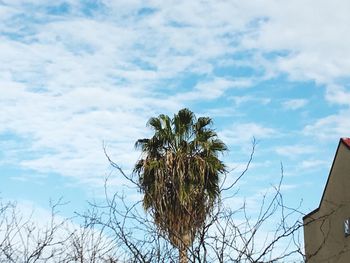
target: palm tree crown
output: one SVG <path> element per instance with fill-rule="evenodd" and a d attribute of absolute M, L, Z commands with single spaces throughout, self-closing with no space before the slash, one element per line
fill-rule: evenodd
<path fill-rule="evenodd" d="M 141 192 L 144 194 L 143 203 L 144 208 L 151 213 L 159 229 L 167 236 L 171 243 L 180 250 L 180 256 L 191 245 L 198 231 L 205 221 L 219 195 L 219 175 L 226 171 L 225 166 L 217 156 L 227 149 L 226 145 L 219 139 L 215 131 L 209 127 L 213 121 L 207 117 L 201 117 L 197 119 L 193 112 L 187 109 L 181 109 L 172 119 L 166 115 L 161 115 L 149 119 L 148 124 L 154 131 L 154 135 L 150 138 L 137 140 L 135 147 L 141 150 L 142 154 L 134 168 L 134 173 L 138 175 Z"/>

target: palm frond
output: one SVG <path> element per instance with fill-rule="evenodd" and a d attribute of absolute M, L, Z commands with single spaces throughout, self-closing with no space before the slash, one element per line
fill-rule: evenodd
<path fill-rule="evenodd" d="M 217 136 L 215 130 L 211 129 L 212 120 L 208 117 L 201 117 L 197 119 L 194 113 L 188 109 L 181 109 L 172 119 L 166 115 L 162 114 L 149 120 L 147 124 L 154 130 L 154 135 L 150 138 L 136 140 L 135 147 L 141 150 L 142 156 L 135 165 L 134 173 L 138 175 L 139 181 L 141 187 L 140 191 L 144 194 L 143 203 L 144 208 L 152 214 L 157 225 L 162 232 L 167 235 L 172 244 L 178 247 L 184 244 L 181 238 L 185 236 L 189 237 L 187 247 L 192 242 L 198 230 L 205 221 L 208 214 L 219 197 L 219 176 L 227 170 L 224 164 L 217 156 L 227 150 L 226 146 Z"/>

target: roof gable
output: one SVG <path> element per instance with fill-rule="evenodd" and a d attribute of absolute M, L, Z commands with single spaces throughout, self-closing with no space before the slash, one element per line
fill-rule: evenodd
<path fill-rule="evenodd" d="M 345 145 L 348 150 L 350 150 L 350 138 L 341 138 L 339 142 L 333 162 L 329 173 L 325 187 L 319 204 L 318 208 L 312 211 L 308 214 L 303 217 L 303 221 L 304 220 L 312 215 L 317 212 L 318 212 L 320 208 L 324 198 L 327 188 L 328 184 L 329 186 L 330 177 L 332 174 L 333 169 L 336 161 L 340 146 L 343 145 Z"/>

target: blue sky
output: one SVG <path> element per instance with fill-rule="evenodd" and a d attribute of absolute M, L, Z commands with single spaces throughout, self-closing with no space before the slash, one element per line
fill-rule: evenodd
<path fill-rule="evenodd" d="M 283 162 L 285 178 L 282 189 L 289 204 L 297 206 L 302 199 L 301 211 L 307 213 L 318 205 L 340 137 L 350 136 L 350 88 L 348 84 L 350 65 L 349 1 L 342 0 L 328 1 L 311 0 L 201 1 L 113 1 L 109 0 L 89 1 L 0 0 L 0 192 L 2 198 L 42 208 L 48 207 L 49 199 L 62 197 L 70 202 L 62 212 L 67 216 L 84 209 L 87 200 L 98 199 L 102 196 L 104 179 L 108 175 L 112 191 L 122 191 L 124 180 L 117 172 L 110 168 L 103 151 L 104 143 L 112 159 L 129 172 L 139 156 L 133 147 L 135 141 L 151 134 L 145 126 L 148 119 L 161 113 L 171 114 L 187 106 L 199 116 L 213 117 L 216 130 L 231 150 L 223 157 L 228 166 L 233 169 L 231 180 L 240 173 L 249 157 L 252 136 L 259 141 L 252 167 L 239 185 L 239 196 L 257 202 L 260 196 L 280 180 L 280 162 Z M 135 190 L 127 194 L 132 201 L 140 197 Z"/>

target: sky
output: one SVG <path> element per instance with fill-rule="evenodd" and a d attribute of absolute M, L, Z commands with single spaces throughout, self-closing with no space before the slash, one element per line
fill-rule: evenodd
<path fill-rule="evenodd" d="M 261 196 L 280 180 L 282 162 L 284 178 L 282 188 L 285 199 L 292 206 L 300 206 L 301 213 L 308 213 L 318 206 L 340 137 L 350 137 L 350 87 L 348 83 L 350 76 L 350 2 L 346 0 L 327 1 L 323 0 L 263 0 L 242 1 L 238 0 L 150 1 L 74 0 L 60 1 L 0 0 L 0 197 L 6 200 L 14 200 L 30 208 L 47 209 L 50 199 L 62 198 L 68 203 L 61 211 L 65 217 L 84 209 L 88 201 L 102 199 L 105 177 L 111 191 L 122 192 L 127 181 L 110 166 L 104 152 L 104 146 L 110 158 L 130 174 L 140 154 L 133 146 L 137 139 L 151 136 L 152 132 L 146 126 L 148 118 L 164 113 L 172 115 L 186 106 L 198 116 L 211 116 L 218 134 L 230 149 L 222 158 L 231 170 L 227 183 L 233 181 L 241 172 L 249 158 L 253 136 L 258 142 L 252 165 L 235 190 L 240 193 L 236 200 L 248 200 L 253 206 L 258 204 Z M 138 200 L 140 196 L 135 189 L 129 189 L 126 196 L 131 200 Z"/>

